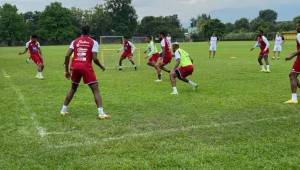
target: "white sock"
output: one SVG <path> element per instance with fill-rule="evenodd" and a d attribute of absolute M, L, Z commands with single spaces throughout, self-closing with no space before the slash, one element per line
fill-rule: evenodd
<path fill-rule="evenodd" d="M 192 82 L 194 81 L 189 80 L 188 83 L 193 86 L 197 85 L 195 84 L 197 83 Z"/>
<path fill-rule="evenodd" d="M 67 112 L 67 106 L 63 105 L 61 111 L 62 112 Z"/>
<path fill-rule="evenodd" d="M 297 101 L 297 93 L 292 93 L 292 101 Z"/>
<path fill-rule="evenodd" d="M 265 71 L 265 66 L 263 65 L 261 65 L 263 71 L 264 69 Z"/>
<path fill-rule="evenodd" d="M 269 72 L 270 70 L 270 65 L 266 65 L 266 68 Z"/>
<path fill-rule="evenodd" d="M 104 110 L 103 107 L 99 107 L 98 110 L 98 114 L 104 114 Z"/>
<path fill-rule="evenodd" d="M 177 92 L 177 88 L 175 87 L 173 87 L 173 92 Z"/>

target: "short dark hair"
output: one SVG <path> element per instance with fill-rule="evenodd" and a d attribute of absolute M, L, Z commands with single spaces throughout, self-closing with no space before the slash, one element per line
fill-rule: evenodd
<path fill-rule="evenodd" d="M 88 35 L 90 31 L 90 27 L 87 25 L 85 25 L 81 27 L 82 33 L 84 35 Z"/>
<path fill-rule="evenodd" d="M 151 35 L 148 35 L 147 38 L 149 38 L 151 41 L 153 39 Z"/>
<path fill-rule="evenodd" d="M 129 39 L 129 36 L 124 36 L 124 39 Z"/>
<path fill-rule="evenodd" d="M 31 38 L 33 38 L 37 39 L 39 37 L 35 34 L 33 34 L 32 33 Z"/>
<path fill-rule="evenodd" d="M 261 29 L 258 31 L 263 34 L 265 32 Z"/>
<path fill-rule="evenodd" d="M 161 32 L 158 34 L 160 34 L 164 36 L 166 36 L 165 32 Z"/>

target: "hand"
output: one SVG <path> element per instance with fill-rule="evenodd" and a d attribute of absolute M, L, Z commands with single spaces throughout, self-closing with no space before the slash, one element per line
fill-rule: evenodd
<path fill-rule="evenodd" d="M 255 48 L 251 48 L 250 51 L 253 51 L 254 49 Z"/>
<path fill-rule="evenodd" d="M 101 68 L 104 72 L 106 70 L 105 66 L 102 66 Z"/>
<path fill-rule="evenodd" d="M 70 72 L 65 72 L 65 77 L 66 79 L 70 79 L 71 75 Z"/>
<path fill-rule="evenodd" d="M 291 60 L 291 59 L 289 56 L 284 59 L 287 61 Z"/>
<path fill-rule="evenodd" d="M 21 55 L 24 53 L 20 52 L 17 54 Z"/>

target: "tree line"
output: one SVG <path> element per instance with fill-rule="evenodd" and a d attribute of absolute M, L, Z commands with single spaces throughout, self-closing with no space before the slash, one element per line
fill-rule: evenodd
<path fill-rule="evenodd" d="M 138 21 L 138 17 L 132 4 L 132 0 L 105 0 L 103 4 L 90 9 L 84 10 L 77 8 L 64 8 L 60 2 L 54 2 L 45 7 L 44 11 L 31 11 L 24 13 L 19 13 L 16 6 L 7 3 L 0 6 L 0 44 L 9 46 L 22 44 L 28 40 L 29 35 L 34 34 L 38 35 L 41 42 L 45 44 L 64 44 L 68 43 L 73 39 L 80 34 L 80 29 L 81 25 L 88 24 L 91 28 L 91 34 L 95 39 L 99 39 L 100 35 L 115 35 L 134 36 L 156 35 L 161 31 L 171 33 L 173 38 L 184 38 L 184 33 L 188 31 L 183 28 L 177 15 L 153 17 L 155 16 L 147 16 Z M 263 29 L 267 32 L 286 31 L 294 30 L 294 23 L 300 20 L 300 16 L 296 17 L 293 21 L 281 22 L 276 22 L 277 18 L 277 12 L 270 10 L 264 10 L 259 12 L 259 16 L 251 21 L 245 18 L 241 18 L 234 23 L 222 23 L 219 19 L 215 19 L 206 14 L 191 19 L 191 27 L 196 28 L 192 35 L 193 40 L 202 40 L 208 38 L 213 32 L 222 37 L 246 34 L 250 32 L 254 32 L 259 29 Z"/>

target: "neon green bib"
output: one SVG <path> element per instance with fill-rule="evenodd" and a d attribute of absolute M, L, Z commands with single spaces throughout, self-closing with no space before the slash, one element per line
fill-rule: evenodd
<path fill-rule="evenodd" d="M 178 49 L 178 51 L 180 54 L 180 66 L 183 67 L 190 65 L 192 65 L 192 61 L 191 60 L 188 53 L 185 51 L 181 49 Z"/>

